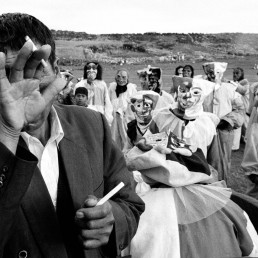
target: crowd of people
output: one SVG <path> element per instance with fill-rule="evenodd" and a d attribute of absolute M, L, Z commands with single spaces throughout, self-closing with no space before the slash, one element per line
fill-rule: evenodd
<path fill-rule="evenodd" d="M 225 79 L 223 75 L 228 67 L 226 62 L 208 62 L 203 64 L 203 74 L 197 76 L 192 65 L 178 66 L 171 78 L 171 87 L 169 93 L 163 89 L 162 68 L 150 65 L 138 71 L 139 85 L 131 83 L 129 71 L 120 67 L 114 75 L 114 82 L 107 85 L 103 78 L 103 67 L 98 60 L 86 60 L 82 79 L 73 84 L 74 76 L 71 71 L 59 68 L 55 50 L 55 43 L 50 30 L 34 16 L 18 13 L 0 15 L 0 233 L 0 257 L 65 257 L 69 258 L 92 257 L 177 258 L 258 257 L 258 151 L 258 126 L 258 83 L 250 85 L 241 66 L 233 70 L 232 80 Z M 227 187 L 227 182 L 230 171 L 232 150 L 239 150 L 240 140 L 246 145 L 241 165 L 248 179 L 247 194 L 242 194 Z M 100 205 L 99 200 L 121 182 L 125 183 L 124 187 L 107 201 Z M 37 47 L 25 41 L 26 35 L 30 37 Z"/>

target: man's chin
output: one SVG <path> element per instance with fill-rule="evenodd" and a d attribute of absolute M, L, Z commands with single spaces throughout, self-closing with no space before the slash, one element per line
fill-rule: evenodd
<path fill-rule="evenodd" d="M 23 131 L 27 132 L 28 134 L 33 135 L 33 131 L 34 132 L 37 130 L 43 125 L 44 121 L 45 120 L 39 120 L 36 122 L 27 124 L 22 130 Z"/>
<path fill-rule="evenodd" d="M 78 103 L 75 105 L 81 106 L 85 106 L 85 103 Z"/>

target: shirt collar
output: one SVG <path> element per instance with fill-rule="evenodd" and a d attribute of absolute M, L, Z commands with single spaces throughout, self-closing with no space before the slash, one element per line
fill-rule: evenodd
<path fill-rule="evenodd" d="M 63 127 L 62 129 L 61 123 L 58 116 L 56 111 L 54 107 L 52 105 L 50 112 L 50 126 L 51 130 L 50 139 L 47 141 L 50 142 L 56 141 L 57 144 L 57 146 L 64 136 Z M 34 142 L 36 138 L 32 136 L 26 132 L 22 132 L 21 135 L 25 142 L 26 142 L 27 146 L 34 140 Z"/>

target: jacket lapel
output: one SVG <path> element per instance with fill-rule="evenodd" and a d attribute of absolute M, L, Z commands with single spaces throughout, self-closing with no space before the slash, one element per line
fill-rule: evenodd
<path fill-rule="evenodd" d="M 28 220 L 35 238 L 40 246 L 41 250 L 45 257 L 54 258 L 58 257 L 67 258 L 66 252 L 60 232 L 59 224 L 56 213 L 42 175 L 38 168 L 34 172 L 30 185 L 22 201 L 22 208 Z M 93 193 L 93 183 L 92 172 L 86 147 L 80 145 L 80 139 L 70 131 L 71 127 L 67 125 L 66 120 L 62 118 L 62 113 L 58 112 L 59 117 L 62 122 L 62 128 L 63 126 L 65 136 L 60 142 L 58 147 L 61 152 L 62 160 L 70 189 L 75 210 L 79 209 L 83 203 L 87 195 Z M 26 143 L 21 139 L 19 145 L 27 149 Z M 81 171 L 85 171 L 85 173 L 81 173 Z"/>
<path fill-rule="evenodd" d="M 87 195 L 93 192 L 93 180 L 91 174 L 91 169 L 89 159 L 87 152 L 87 149 L 80 145 L 76 144 L 65 136 L 60 142 L 59 146 L 61 153 L 63 163 L 67 177 L 70 189 L 75 210 L 81 207 Z M 80 172 L 85 171 L 85 174 Z M 79 141 L 79 139 L 76 140 Z"/>
<path fill-rule="evenodd" d="M 67 258 L 66 252 L 63 243 L 60 233 L 59 225 L 54 207 L 44 181 L 38 168 L 34 172 L 30 185 L 23 199 L 22 204 L 22 208 L 30 224 L 32 232 L 40 247 L 44 257 L 54 258 L 58 257 Z M 55 248 L 52 247 L 55 246 Z"/>

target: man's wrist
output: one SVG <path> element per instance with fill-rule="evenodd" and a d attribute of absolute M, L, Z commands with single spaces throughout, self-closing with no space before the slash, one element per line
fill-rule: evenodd
<path fill-rule="evenodd" d="M 20 135 L 20 131 L 18 131 L 5 125 L 4 123 L 0 123 L 0 142 L 1 142 L 11 151 L 15 154 L 16 152 L 17 147 Z"/>

